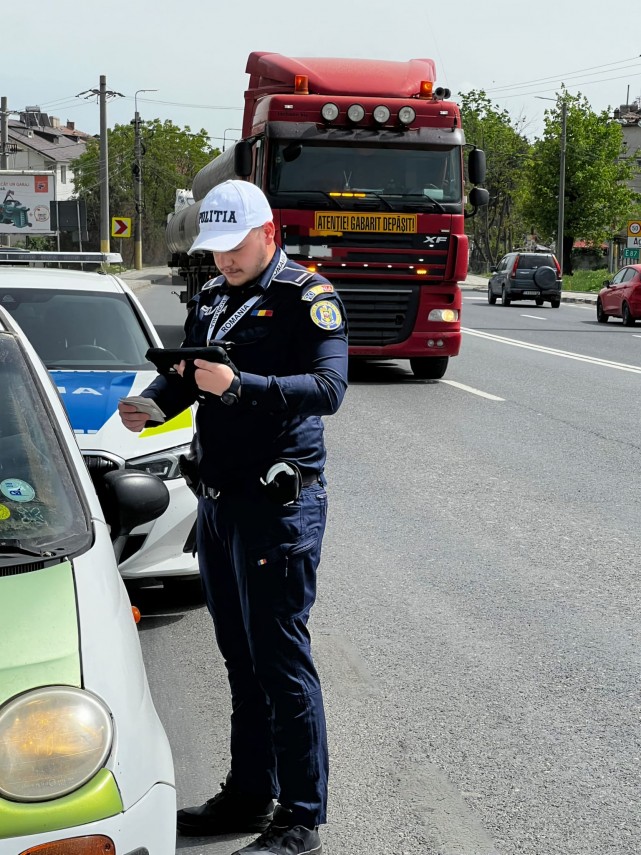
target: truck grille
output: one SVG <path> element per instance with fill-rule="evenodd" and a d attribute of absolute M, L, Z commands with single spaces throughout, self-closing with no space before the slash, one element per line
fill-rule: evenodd
<path fill-rule="evenodd" d="M 348 281 L 332 276 L 331 280 L 345 306 L 349 330 L 349 344 L 353 346 L 383 346 L 401 342 L 409 336 L 414 325 L 419 297 L 419 287 L 406 286 L 392 286 L 368 282 L 362 284 Z"/>

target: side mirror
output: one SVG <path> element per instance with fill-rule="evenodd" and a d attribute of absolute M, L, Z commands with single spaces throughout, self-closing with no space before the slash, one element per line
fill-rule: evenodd
<path fill-rule="evenodd" d="M 147 473 L 130 470 L 117 470 L 105 474 L 103 478 L 103 489 L 100 494 L 101 504 L 106 521 L 110 528 L 112 542 L 117 562 L 119 560 L 130 532 L 137 527 L 160 517 L 169 505 L 169 492 L 164 482 L 155 476 Z"/>
<path fill-rule="evenodd" d="M 484 151 L 475 147 L 469 154 L 468 161 L 468 175 L 471 183 L 477 185 L 484 183 L 486 175 L 486 159 Z"/>
<path fill-rule="evenodd" d="M 609 288 L 610 287 L 612 283 L 611 280 L 607 280 L 607 279 L 603 281 L 603 286 L 607 288 Z"/>
<path fill-rule="evenodd" d="M 253 148 L 251 143 L 246 140 L 241 140 L 234 146 L 234 167 L 236 175 L 242 178 L 247 178 L 251 175 L 253 166 Z"/>
<path fill-rule="evenodd" d="M 490 272 L 495 273 L 497 272 L 498 268 L 497 266 L 491 266 L 490 268 Z"/>
<path fill-rule="evenodd" d="M 470 191 L 469 198 L 470 204 L 476 208 L 488 204 L 489 200 L 489 191 L 483 188 L 475 187 Z"/>

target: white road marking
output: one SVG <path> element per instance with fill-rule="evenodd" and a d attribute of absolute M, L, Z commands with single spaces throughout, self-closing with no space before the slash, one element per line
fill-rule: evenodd
<path fill-rule="evenodd" d="M 596 365 L 599 365 L 633 373 L 641 374 L 641 366 L 635 366 L 566 351 L 525 342 L 479 331 L 467 328 L 461 328 L 461 331 L 473 336 L 483 338 L 521 348 L 533 350 L 544 353 Z"/>
<path fill-rule="evenodd" d="M 523 317 L 535 319 L 546 320 L 548 319 L 546 317 L 529 315 L 527 314 L 522 314 L 521 316 Z"/>
<path fill-rule="evenodd" d="M 641 338 L 641 335 L 637 334 L 632 334 L 632 337 L 637 337 Z"/>
<path fill-rule="evenodd" d="M 460 383 L 450 380 L 442 380 L 439 382 L 444 383 L 459 389 L 493 401 L 504 401 L 505 399 Z"/>

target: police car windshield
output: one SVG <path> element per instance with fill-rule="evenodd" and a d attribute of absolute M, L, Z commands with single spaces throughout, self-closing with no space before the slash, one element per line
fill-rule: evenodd
<path fill-rule="evenodd" d="M 272 149 L 269 190 L 274 196 L 283 193 L 301 194 L 312 192 L 332 195 L 348 192 L 363 193 L 373 202 L 378 198 L 384 208 L 429 202 L 461 202 L 462 186 L 460 148 L 447 148 L 415 149 L 408 147 L 386 147 L 295 144 L 281 140 Z M 349 202 L 358 204 L 360 199 L 351 197 Z"/>
<path fill-rule="evenodd" d="M 18 343 L 12 335 L 0 332 L 0 481 L 0 543 L 6 546 L 0 554 L 0 566 L 23 561 L 27 555 L 57 550 L 62 554 L 70 554 L 85 546 L 90 536 L 89 525 L 48 411 Z"/>
<path fill-rule="evenodd" d="M 10 311 L 37 351 L 48 369 L 89 370 L 136 370 L 151 367 L 144 356 L 151 343 L 125 294 L 99 293 L 75 290 L 71 291 L 30 288 L 3 291 L 3 306 Z"/>

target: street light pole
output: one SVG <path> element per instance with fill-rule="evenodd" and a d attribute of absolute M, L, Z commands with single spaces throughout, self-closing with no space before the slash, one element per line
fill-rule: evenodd
<path fill-rule="evenodd" d="M 142 92 L 156 92 L 158 89 L 141 89 L 136 91 L 134 96 L 135 106 L 134 129 L 134 161 L 133 173 L 135 197 L 134 240 L 134 266 L 136 270 L 142 270 L 142 216 L 143 212 L 142 189 L 142 149 L 140 129 L 140 118 L 137 106 L 137 95 Z"/>
<path fill-rule="evenodd" d="M 106 99 L 107 101 L 106 75 L 100 75 L 99 98 L 100 122 L 100 248 L 102 253 L 110 253 L 109 196 L 108 144 Z"/>
<path fill-rule="evenodd" d="M 561 125 L 560 148 L 559 183 L 557 228 L 556 245 L 556 256 L 563 276 L 564 260 L 563 244 L 564 236 L 564 210 L 565 188 L 566 156 L 567 122 L 567 101 L 564 97 L 561 102 Z M 542 96 L 534 96 L 538 99 L 556 101 L 557 99 L 549 98 Z"/>

